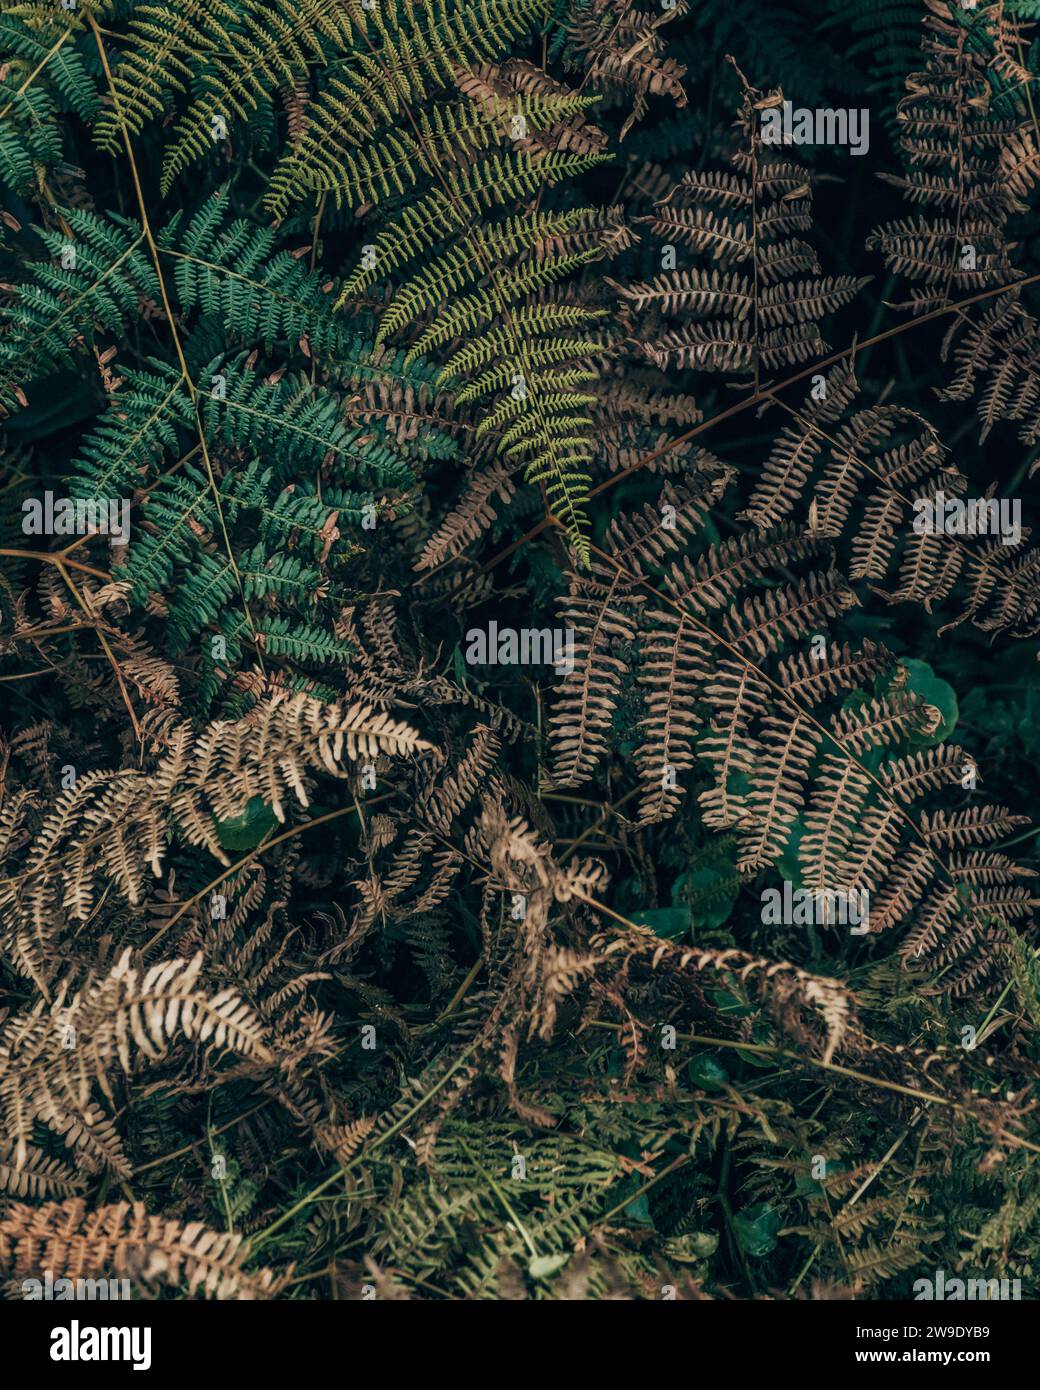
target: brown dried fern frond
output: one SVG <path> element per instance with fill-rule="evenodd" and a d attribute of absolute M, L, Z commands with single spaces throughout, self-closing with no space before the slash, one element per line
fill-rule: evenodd
<path fill-rule="evenodd" d="M 615 287 L 633 316 L 633 343 L 660 371 L 685 368 L 759 379 L 761 373 L 822 357 L 827 349 L 818 321 L 850 302 L 871 277 L 825 276 L 813 248 L 796 235 L 812 229 L 812 174 L 785 154 L 781 156 L 762 141 L 761 112 L 783 101 L 782 92 L 765 95 L 741 78 L 745 89 L 737 126 L 739 149 L 732 159 L 733 171 L 691 171 L 671 187 L 644 224 L 665 246 L 665 268 L 653 280 Z M 692 250 L 706 263 L 685 268 L 677 263 L 677 247 Z"/>
<path fill-rule="evenodd" d="M 910 928 L 914 952 L 941 949 L 973 971 L 993 968 L 993 955 L 976 951 L 991 924 L 1017 916 L 1030 903 L 1029 891 L 977 885 L 947 862 L 946 849 L 974 849 L 1014 829 L 1014 819 L 1000 808 L 916 816 L 921 800 L 960 788 L 967 755 L 912 752 L 936 733 L 941 711 L 905 689 L 906 671 L 874 644 L 857 653 L 825 642 L 828 628 L 856 599 L 839 571 L 832 569 L 791 577 L 786 564 L 811 566 L 818 544 L 805 544 L 796 534 L 765 531 L 758 545 L 713 546 L 698 559 L 685 552 L 698 545 L 702 506 L 663 533 L 649 506 L 643 520 L 618 528 L 596 554 L 583 609 L 574 611 L 577 659 L 551 723 L 561 759 L 573 759 L 575 750 L 606 751 L 619 694 L 633 672 L 646 689 L 649 711 L 635 759 L 646 790 L 643 818 L 656 819 L 674 814 L 684 793 L 677 774 L 691 770 L 695 754 L 711 767 L 713 784 L 699 795 L 704 821 L 714 829 L 734 829 L 740 838 L 739 868 L 751 874 L 796 853 L 804 882 L 815 889 L 867 895 L 879 903 L 880 915 L 869 931 Z M 858 439 L 885 438 L 888 422 L 865 418 L 850 431 Z M 662 593 L 660 571 L 670 612 L 639 601 Z M 616 631 L 625 639 L 614 653 L 603 638 Z M 799 845 L 791 839 L 800 820 L 805 827 Z M 953 975 L 950 983 L 964 989 L 964 977 Z"/>
<path fill-rule="evenodd" d="M 277 820 L 285 821 L 289 802 L 309 806 L 308 784 L 314 772 L 346 779 L 352 763 L 381 756 L 409 756 L 432 750 L 412 726 L 363 704 L 324 704 L 308 696 L 276 692 L 241 721 L 215 721 L 197 735 L 184 723 L 169 736 L 169 749 L 151 774 L 130 769 L 85 773 L 57 798 L 54 808 L 35 826 L 29 851 L 12 862 L 18 869 L 0 881 L 0 938 L 27 972 L 41 978 L 52 974 L 56 964 L 40 948 L 68 931 L 69 923 L 88 920 L 96 902 L 99 881 L 108 881 L 132 906 L 144 901 L 147 870 L 158 878 L 167 846 L 175 835 L 210 852 L 224 866 L 231 864 L 220 838 L 221 822 L 240 816 L 256 797 L 270 807 Z M 0 850 L 11 855 L 11 838 L 29 829 L 30 800 L 20 799 L 1 825 L 8 838 Z"/>
<path fill-rule="evenodd" d="M 113 1104 L 111 1074 L 117 1071 L 130 1076 L 139 1061 L 158 1062 L 181 1040 L 218 1052 L 229 1051 L 260 1066 L 273 1061 L 262 1024 L 232 988 L 210 993 L 201 982 L 203 958 L 167 960 L 144 971 L 133 966 L 129 947 L 111 971 L 94 979 L 68 998 L 62 988 L 50 1006 L 10 1018 L 0 1030 L 0 1108 L 5 1136 L 15 1145 L 14 1167 L 17 1171 L 28 1163 L 33 1122 L 40 1122 L 62 1135 L 87 1169 L 104 1165 L 127 1172 L 121 1145 L 107 1121 L 101 1119 L 94 1097 L 95 1087 Z"/>
<path fill-rule="evenodd" d="M 285 1286 L 288 1276 L 265 1268 L 245 1269 L 250 1257 L 250 1244 L 240 1234 L 215 1232 L 198 1222 L 187 1223 L 146 1213 L 144 1203 L 103 1205 L 88 1211 L 84 1199 L 74 1198 L 37 1207 L 11 1202 L 0 1215 L 0 1272 L 17 1279 L 41 1278 L 48 1270 L 68 1279 L 127 1278 L 145 1293 L 161 1285 L 216 1299 L 264 1299 L 276 1296 Z"/>
<path fill-rule="evenodd" d="M 984 631 L 1025 638 L 1040 628 L 1040 552 L 1026 544 L 1025 527 L 1017 538 L 968 530 L 969 503 L 986 526 L 1003 523 L 993 485 L 982 498 L 966 499 L 970 480 L 952 461 L 935 428 L 917 412 L 894 404 L 854 409 L 858 387 L 851 367 L 843 363 L 831 370 L 779 434 L 741 518 L 760 528 L 767 540 L 777 525 L 803 513 L 802 527 L 847 550 L 850 580 L 869 583 L 871 590 L 891 604 L 916 602 L 929 612 L 950 601 L 959 604 L 947 627 L 969 621 Z M 951 532 L 938 523 L 939 509 L 963 507 L 965 530 Z"/>

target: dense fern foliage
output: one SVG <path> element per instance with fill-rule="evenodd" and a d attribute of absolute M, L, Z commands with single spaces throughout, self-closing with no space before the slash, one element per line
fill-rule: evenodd
<path fill-rule="evenodd" d="M 157 0 L 0 1 L 0 1292 L 52 1273 L 130 1279 L 135 1299 L 905 1299 L 922 1277 L 1014 1279 L 1034 1298 L 1040 1263 L 1040 940 L 1035 932 L 1040 555 L 1029 537 L 1040 448 L 1040 64 L 1034 0 L 702 0 Z M 820 137 L 790 136 L 800 111 Z"/>

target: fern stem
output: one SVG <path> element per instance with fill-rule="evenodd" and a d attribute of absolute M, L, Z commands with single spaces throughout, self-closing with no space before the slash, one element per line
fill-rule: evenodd
<path fill-rule="evenodd" d="M 0 548 L 0 557 L 11 558 L 29 559 L 54 565 L 60 568 L 69 568 L 86 573 L 107 583 L 111 582 L 113 577 L 110 573 L 84 563 L 68 559 L 64 551 L 56 553 L 12 548 Z"/>
<path fill-rule="evenodd" d="M 538 1258 L 539 1252 L 537 1247 L 520 1218 L 511 1205 L 494 1177 L 472 1153 L 464 1139 L 460 1139 L 460 1145 L 488 1184 L 522 1238 L 533 1258 Z"/>
<path fill-rule="evenodd" d="M 652 1177 L 635 1192 L 628 1195 L 620 1202 L 603 1214 L 597 1217 L 597 1221 L 604 1224 L 613 1219 L 616 1215 L 624 1210 L 633 1202 L 650 1190 L 665 1178 L 689 1162 L 690 1154 L 683 1154 L 676 1158 L 663 1169 Z"/>
<path fill-rule="evenodd" d="M 55 559 L 57 569 L 73 596 L 77 604 L 91 621 L 101 646 L 113 670 L 121 696 L 127 709 L 138 745 L 143 748 L 143 739 L 141 727 L 136 715 L 121 668 L 111 648 L 94 611 L 82 595 L 69 574 L 65 562 L 57 555 Z"/>

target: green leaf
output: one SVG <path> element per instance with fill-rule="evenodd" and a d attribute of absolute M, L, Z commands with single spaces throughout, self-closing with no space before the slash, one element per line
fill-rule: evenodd
<path fill-rule="evenodd" d="M 694 929 L 710 930 L 720 927 L 729 919 L 740 891 L 740 881 L 734 865 L 699 866 L 680 876 L 673 885 L 673 900 L 674 904 L 685 903 Z"/>
<path fill-rule="evenodd" d="M 531 1259 L 528 1266 L 528 1272 L 531 1277 L 538 1280 L 549 1278 L 564 1266 L 570 1259 L 570 1253 L 560 1253 L 558 1254 L 538 1256 Z"/>
<path fill-rule="evenodd" d="M 756 1012 L 755 1007 L 732 991 L 721 989 L 712 989 L 708 992 L 717 1010 L 726 1016 L 733 1018 L 748 1017 Z"/>
<path fill-rule="evenodd" d="M 928 663 L 914 658 L 902 658 L 900 664 L 908 673 L 906 688 L 928 704 L 937 708 L 943 716 L 939 725 L 932 735 L 916 735 L 911 741 L 917 746 L 924 747 L 936 745 L 949 737 L 958 722 L 959 712 L 956 692 L 949 683 L 936 675 Z"/>
<path fill-rule="evenodd" d="M 245 851 L 255 848 L 278 823 L 273 811 L 260 796 L 255 796 L 247 803 L 243 815 L 217 822 L 217 833 L 222 847 L 232 851 Z"/>
<path fill-rule="evenodd" d="M 692 1082 L 701 1089 L 712 1090 L 721 1090 L 728 1084 L 730 1079 L 727 1071 L 718 1061 L 706 1054 L 700 1054 L 691 1060 L 688 1066 L 688 1073 Z"/>
<path fill-rule="evenodd" d="M 794 889 L 803 886 L 800 859 L 800 844 L 805 832 L 805 826 L 801 816 L 797 816 L 793 823 L 783 853 L 776 863 L 776 868 L 783 878 L 790 880 Z"/>
<path fill-rule="evenodd" d="M 635 1197 L 624 1209 L 625 1214 L 628 1220 L 637 1224 L 652 1224 L 652 1217 L 649 1204 L 649 1195 L 644 1192 Z"/>
<path fill-rule="evenodd" d="M 646 926 L 656 934 L 666 939 L 677 939 L 689 931 L 691 924 L 689 906 L 673 907 L 647 909 L 632 914 L 630 920 L 637 925 Z"/>
<path fill-rule="evenodd" d="M 781 1223 L 779 1213 L 764 1201 L 734 1215 L 732 1223 L 737 1242 L 746 1255 L 760 1257 L 770 1254 L 776 1248 L 777 1236 Z"/>

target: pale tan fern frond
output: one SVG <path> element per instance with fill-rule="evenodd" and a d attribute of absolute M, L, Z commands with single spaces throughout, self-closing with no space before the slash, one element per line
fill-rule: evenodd
<path fill-rule="evenodd" d="M 243 720 L 214 722 L 197 735 L 185 724 L 170 733 L 166 753 L 152 775 L 132 770 L 86 773 L 58 797 L 55 809 L 43 819 L 20 871 L 0 881 L 0 924 L 3 938 L 30 972 L 38 971 L 39 944 L 66 932 L 70 921 L 86 921 L 93 909 L 99 880 L 111 882 L 131 905 L 139 905 L 145 896 L 146 868 L 157 878 L 168 843 L 178 833 L 189 843 L 203 846 L 225 865 L 231 864 L 220 839 L 220 822 L 240 816 L 255 797 L 270 806 L 277 820 L 285 820 L 290 799 L 305 807 L 309 805 L 308 784 L 313 771 L 346 779 L 352 762 L 384 756 L 409 756 L 429 752 L 432 746 L 408 724 L 362 703 L 339 705 L 278 691 Z"/>
<path fill-rule="evenodd" d="M 126 1278 L 146 1290 L 161 1285 L 216 1299 L 253 1299 L 274 1297 L 283 1289 L 286 1278 L 265 1267 L 247 1270 L 251 1246 L 240 1234 L 215 1232 L 198 1222 L 187 1223 L 147 1213 L 143 1203 L 103 1205 L 89 1211 L 83 1198 L 34 1207 L 12 1202 L 0 1215 L 0 1267 L 8 1276 L 23 1279 L 43 1276 L 47 1271 L 59 1271 L 68 1279 Z"/>
<path fill-rule="evenodd" d="M 273 1061 L 260 1022 L 231 988 L 210 994 L 201 982 L 202 954 L 192 960 L 172 959 L 142 971 L 131 965 L 128 948 L 114 968 L 67 999 L 62 989 L 51 1008 L 9 1019 L 0 1032 L 0 1103 L 6 1135 L 16 1144 L 15 1169 L 27 1163 L 32 1123 L 38 1120 L 62 1134 L 90 1165 L 103 1161 L 124 1172 L 125 1164 L 113 1134 L 100 1124 L 92 1095 L 96 1085 L 112 1103 L 110 1075 L 117 1069 L 129 1075 L 141 1061 L 153 1063 L 165 1057 L 175 1042 L 184 1040 L 217 1052 L 228 1050 L 261 1065 Z"/>

